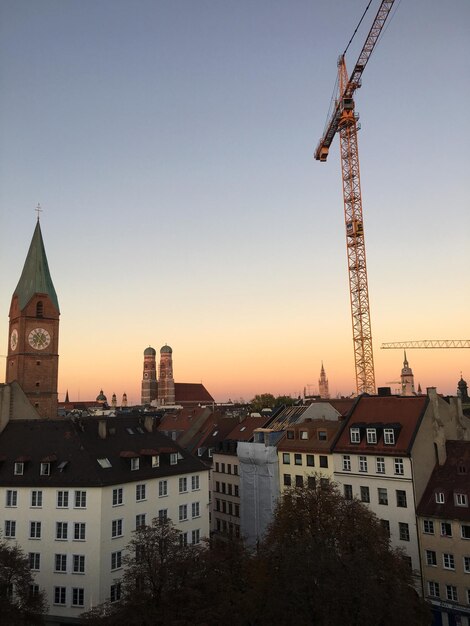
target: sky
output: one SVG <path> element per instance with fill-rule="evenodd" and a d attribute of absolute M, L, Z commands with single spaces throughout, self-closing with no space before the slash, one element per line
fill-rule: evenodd
<path fill-rule="evenodd" d="M 20 275 L 36 222 L 35 205 L 42 204 L 41 225 L 51 273 L 61 306 L 59 380 L 59 399 L 94 399 L 100 390 L 139 403 L 144 348 L 171 345 L 176 382 L 202 382 L 217 401 L 248 399 L 259 393 L 288 394 L 317 391 L 321 362 L 325 367 L 332 395 L 352 393 L 355 382 L 338 137 L 325 164 L 314 161 L 313 152 L 323 131 L 336 78 L 336 65 L 365 8 L 364 0 L 0 0 L 0 306 L 4 313 L 0 329 L 0 354 L 7 354 L 9 302 Z M 368 65 L 355 99 L 360 118 L 359 147 L 376 382 L 380 386 L 399 379 L 404 354 L 379 348 L 382 342 L 428 339 L 470 339 L 469 236 L 470 119 L 466 111 L 470 96 L 470 3 L 466 0 L 398 0 Z M 461 374 L 470 382 L 470 350 L 409 350 L 408 358 L 417 382 L 454 395 Z M 374 0 L 345 60 L 352 70 L 378 7 Z"/>

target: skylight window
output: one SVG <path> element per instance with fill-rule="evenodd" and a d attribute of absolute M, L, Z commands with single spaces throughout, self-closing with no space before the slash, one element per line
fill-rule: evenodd
<path fill-rule="evenodd" d="M 103 469 L 110 468 L 112 467 L 112 465 L 108 458 L 98 458 L 97 461 L 99 464 Z"/>
<path fill-rule="evenodd" d="M 58 470 L 61 472 L 63 472 L 65 468 L 68 464 L 70 462 L 66 461 L 61 461 L 57 466 Z"/>
<path fill-rule="evenodd" d="M 127 426 L 126 431 L 129 433 L 127 434 L 133 435 L 135 434 L 132 428 L 128 427 Z"/>
<path fill-rule="evenodd" d="M 218 430 L 214 431 L 213 436 L 212 434 L 213 437 L 217 435 L 218 434 Z"/>
<path fill-rule="evenodd" d="M 242 431 L 246 430 L 246 426 L 242 426 L 240 429 L 240 432 L 244 432 Z"/>

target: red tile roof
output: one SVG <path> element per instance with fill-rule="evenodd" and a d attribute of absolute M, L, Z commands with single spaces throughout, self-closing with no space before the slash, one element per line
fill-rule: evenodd
<path fill-rule="evenodd" d="M 207 390 L 202 383 L 175 383 L 175 400 L 177 404 L 190 403 L 213 403 L 214 399 Z"/>
<path fill-rule="evenodd" d="M 384 455 L 406 454 L 410 452 L 415 435 L 428 404 L 428 396 L 407 397 L 391 396 L 380 397 L 376 396 L 361 396 L 353 408 L 335 447 L 335 452 L 368 452 L 375 453 L 379 452 Z M 395 433 L 395 445 L 385 445 L 381 434 L 383 427 L 394 427 Z M 368 444 L 365 434 L 366 427 L 377 429 L 378 440 L 376 444 Z M 360 427 L 361 443 L 350 443 L 350 427 Z"/>

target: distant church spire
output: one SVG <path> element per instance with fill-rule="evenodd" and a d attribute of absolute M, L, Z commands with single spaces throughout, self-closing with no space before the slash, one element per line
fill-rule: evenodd
<path fill-rule="evenodd" d="M 404 356 L 403 367 L 401 373 L 401 386 L 402 390 L 401 395 L 404 396 L 408 396 L 415 395 L 414 380 L 414 376 L 412 370 L 409 366 L 408 359 L 407 361 L 406 351 L 404 351 Z"/>
<path fill-rule="evenodd" d="M 318 383 L 320 397 L 324 399 L 328 399 L 330 398 L 329 389 L 328 378 L 327 380 L 326 375 L 323 364 L 322 360 L 320 376 Z"/>

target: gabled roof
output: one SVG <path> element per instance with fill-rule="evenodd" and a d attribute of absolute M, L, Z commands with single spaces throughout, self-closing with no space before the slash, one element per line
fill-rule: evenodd
<path fill-rule="evenodd" d="M 201 403 L 213 403 L 214 399 L 207 390 L 202 383 L 175 383 L 175 400 L 176 404 L 188 403 L 192 403 L 196 404 Z"/>
<path fill-rule="evenodd" d="M 56 292 L 51 278 L 46 255 L 39 221 L 37 221 L 36 227 L 31 242 L 21 276 L 13 295 L 18 296 L 19 309 L 23 310 L 24 308 L 35 294 L 47 294 L 59 313 L 60 311 Z"/>
<path fill-rule="evenodd" d="M 97 487 L 207 470 L 204 464 L 163 434 L 155 430 L 148 432 L 144 427 L 142 417 L 108 417 L 102 418 L 90 418 L 47 420 L 26 420 L 10 421 L 0 436 L 0 458 L 4 459 L 0 464 L 0 486 L 70 486 Z M 51 473 L 47 476 L 40 476 L 40 464 L 45 458 L 57 460 L 51 462 Z M 14 475 L 14 462 L 25 458 L 24 475 Z M 139 470 L 130 470 L 130 459 L 140 457 Z M 152 467 L 151 456 L 159 454 L 160 458 L 159 467 Z M 169 463 L 171 452 L 177 453 L 179 458 L 176 464 Z M 103 439 L 99 434 L 100 425 L 106 425 L 106 435 Z"/>
<path fill-rule="evenodd" d="M 443 465 L 435 467 L 417 509 L 418 516 L 435 517 L 443 519 L 454 519 L 470 522 L 470 441 L 446 441 L 446 448 L 447 459 Z M 456 501 L 456 494 L 466 494 L 467 506 L 457 506 Z M 444 503 L 436 503 L 436 493 L 443 494 Z"/>
<path fill-rule="evenodd" d="M 263 428 L 270 419 L 270 416 L 261 416 L 259 417 L 246 417 L 243 421 L 238 423 L 227 435 L 226 440 L 235 441 L 248 441 L 252 438 L 254 429 Z"/>
<path fill-rule="evenodd" d="M 372 454 L 379 453 L 385 455 L 406 454 L 410 453 L 415 436 L 428 405 L 428 396 L 405 397 L 395 396 L 360 396 L 352 410 L 337 441 L 334 451 L 339 452 L 361 453 L 368 452 Z M 393 428 L 395 437 L 395 443 L 391 445 L 384 443 L 383 434 L 383 428 Z M 375 428 L 377 432 L 377 444 L 367 443 L 366 428 Z M 360 443 L 351 443 L 350 428 L 359 428 L 360 434 Z"/>

